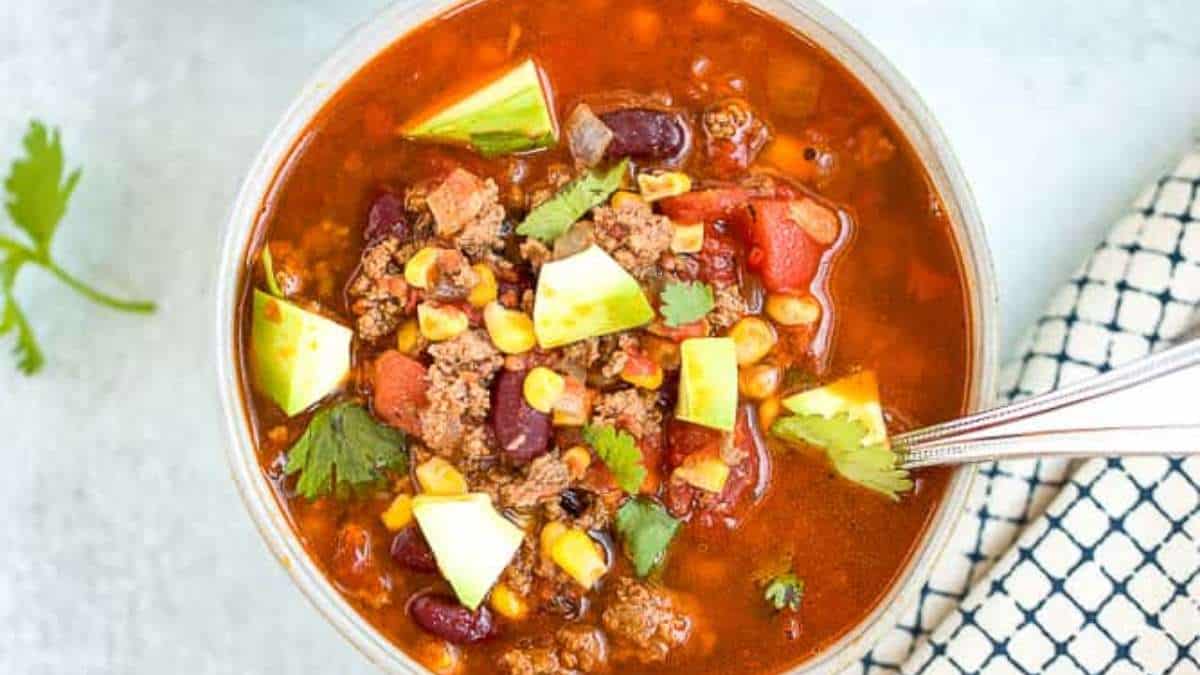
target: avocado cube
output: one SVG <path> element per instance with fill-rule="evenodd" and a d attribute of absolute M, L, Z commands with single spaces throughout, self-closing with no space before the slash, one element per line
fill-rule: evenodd
<path fill-rule="evenodd" d="M 413 499 L 413 514 L 432 550 L 440 572 L 452 587 L 461 603 L 472 610 L 477 609 L 518 550 L 524 538 L 524 532 L 496 511 L 489 496 L 483 492 L 463 495 L 443 496 L 419 495 Z"/>
<path fill-rule="evenodd" d="M 843 415 L 862 424 L 868 431 L 862 442 L 865 447 L 878 444 L 888 445 L 887 429 L 880 400 L 877 378 L 873 371 L 865 370 L 856 374 L 845 377 L 825 386 L 799 393 L 784 399 L 781 405 L 797 415 L 815 415 L 827 418 Z"/>
<path fill-rule="evenodd" d="M 558 130 L 537 64 L 531 58 L 480 89 L 429 115 L 405 126 L 400 132 L 408 138 L 443 143 L 470 145 L 482 154 L 489 157 L 552 146 L 557 140 Z"/>
<path fill-rule="evenodd" d="M 736 419 L 738 399 L 738 375 L 735 343 L 731 337 L 717 338 L 694 338 L 685 340 L 681 345 L 681 362 L 680 381 L 676 417 L 695 424 L 729 432 L 733 431 Z"/>
<path fill-rule="evenodd" d="M 637 281 L 600 247 L 593 245 L 582 252 L 544 265 L 539 276 L 534 305 L 534 330 L 542 349 L 550 349 L 588 338 L 637 328 L 654 320 L 655 313 Z"/>
<path fill-rule="evenodd" d="M 295 416 L 340 387 L 349 370 L 352 331 L 344 326 L 257 289 L 254 291 L 251 344 L 251 364 L 253 381 L 257 389 L 281 407 L 288 416 Z"/>

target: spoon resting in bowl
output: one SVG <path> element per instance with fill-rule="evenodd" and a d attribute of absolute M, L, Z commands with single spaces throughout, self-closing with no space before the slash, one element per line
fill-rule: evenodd
<path fill-rule="evenodd" d="M 893 442 L 904 468 L 1023 458 L 1200 454 L 1200 324 L 1183 337 L 1180 344 L 1079 383 L 976 414 L 896 436 Z"/>

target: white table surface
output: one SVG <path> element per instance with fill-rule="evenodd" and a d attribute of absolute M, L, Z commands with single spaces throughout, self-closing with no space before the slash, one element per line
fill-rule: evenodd
<path fill-rule="evenodd" d="M 31 380 L 18 375 L 0 348 L 0 673 L 369 673 L 367 664 L 312 611 L 259 541 L 227 477 L 213 376 L 212 288 L 222 223 L 241 176 L 266 133 L 307 75 L 346 31 L 381 7 L 386 0 L 7 0 L 0 5 L 0 161 L 6 169 L 30 116 L 62 125 L 68 158 L 86 170 L 56 244 L 56 252 L 83 276 L 117 293 L 155 297 L 161 310 L 149 319 L 119 315 L 88 304 L 34 271 L 24 273 L 18 286 L 49 359 L 47 370 Z M 1193 0 L 1083 0 L 964 3 L 959 0 L 829 0 L 833 8 L 869 37 L 911 80 L 944 125 L 975 190 L 991 238 L 1001 286 L 1007 346 L 1146 180 L 1178 154 L 1200 121 L 1200 4 Z"/>

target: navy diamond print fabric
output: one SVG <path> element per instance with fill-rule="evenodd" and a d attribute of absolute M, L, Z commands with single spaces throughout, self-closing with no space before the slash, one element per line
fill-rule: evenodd
<path fill-rule="evenodd" d="M 918 603 L 860 664 L 848 672 L 876 673 L 1143 673 L 1200 674 L 1200 458 L 1005 461 L 982 466 L 967 511 Z M 1020 358 L 1004 371 L 1000 398 L 1007 401 L 1033 395 L 1101 373 L 1179 339 L 1196 319 L 1200 296 L 1200 150 L 1198 146 L 1169 174 L 1150 187 L 1057 296 L 1023 342 Z M 1197 415 L 1200 420 L 1200 392 L 1197 388 Z"/>

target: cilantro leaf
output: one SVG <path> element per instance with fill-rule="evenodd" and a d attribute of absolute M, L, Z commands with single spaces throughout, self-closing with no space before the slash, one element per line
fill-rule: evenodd
<path fill-rule="evenodd" d="M 583 436 L 586 442 L 593 447 L 601 459 L 613 474 L 617 483 L 622 489 L 631 494 L 636 494 L 646 477 L 646 473 L 641 452 L 632 436 L 626 432 L 617 430 L 608 425 L 598 426 L 590 425 L 583 428 Z"/>
<path fill-rule="evenodd" d="M 618 533 L 622 538 L 624 549 L 632 561 L 638 576 L 645 577 L 662 562 L 666 551 L 679 529 L 680 521 L 672 517 L 661 504 L 646 498 L 635 498 L 627 501 L 621 506 L 616 515 L 615 524 Z"/>
<path fill-rule="evenodd" d="M 793 573 L 786 573 L 778 576 L 770 580 L 764 591 L 764 598 L 777 611 L 788 609 L 792 611 L 799 611 L 805 588 L 804 580 L 800 579 Z"/>
<path fill-rule="evenodd" d="M 39 252 L 46 253 L 60 221 L 66 211 L 67 203 L 81 176 L 79 168 L 63 179 L 64 161 L 59 130 L 49 131 L 41 122 L 33 121 L 23 140 L 26 156 L 13 162 L 4 186 L 8 196 L 5 206 L 13 222 L 28 235 Z"/>
<path fill-rule="evenodd" d="M 660 296 L 662 303 L 660 310 L 668 326 L 675 327 L 698 321 L 714 308 L 714 295 L 712 289 L 709 285 L 699 282 L 684 283 L 678 282 L 671 282 L 665 287 Z"/>
<path fill-rule="evenodd" d="M 595 207 L 601 204 L 618 189 L 628 170 L 628 160 L 625 159 L 604 171 L 592 170 L 563 187 L 553 198 L 534 208 L 517 228 L 517 234 L 536 238 L 548 244 L 552 242 Z"/>
<path fill-rule="evenodd" d="M 815 415 L 789 416 L 776 421 L 770 430 L 773 435 L 784 440 L 823 448 L 836 470 L 842 477 L 897 500 L 900 493 L 913 489 L 913 483 L 905 469 L 899 468 L 897 455 L 886 444 L 863 445 L 869 430 L 862 424 L 843 413 L 831 418 Z"/>
<path fill-rule="evenodd" d="M 14 224 L 29 239 L 26 244 L 0 234 L 0 336 L 16 331 L 16 342 L 12 350 L 19 370 L 29 376 L 43 368 L 45 359 L 25 314 L 18 302 L 14 290 L 18 273 L 27 263 L 41 267 L 63 283 L 92 301 L 122 311 L 151 314 L 155 308 L 154 303 L 121 300 L 97 291 L 65 270 L 50 254 L 51 243 L 82 173 L 77 169 L 64 177 L 64 160 L 59 131 L 49 130 L 40 122 L 32 121 L 23 141 L 25 155 L 13 161 L 8 175 L 4 182 L 6 211 Z"/>
<path fill-rule="evenodd" d="M 311 499 L 331 494 L 344 498 L 381 483 L 387 471 L 402 473 L 407 470 L 406 436 L 401 432 L 376 422 L 362 406 L 352 403 L 340 403 L 316 413 L 306 430 L 289 451 L 285 471 L 286 475 L 301 474 L 296 486 L 297 493 Z"/>

